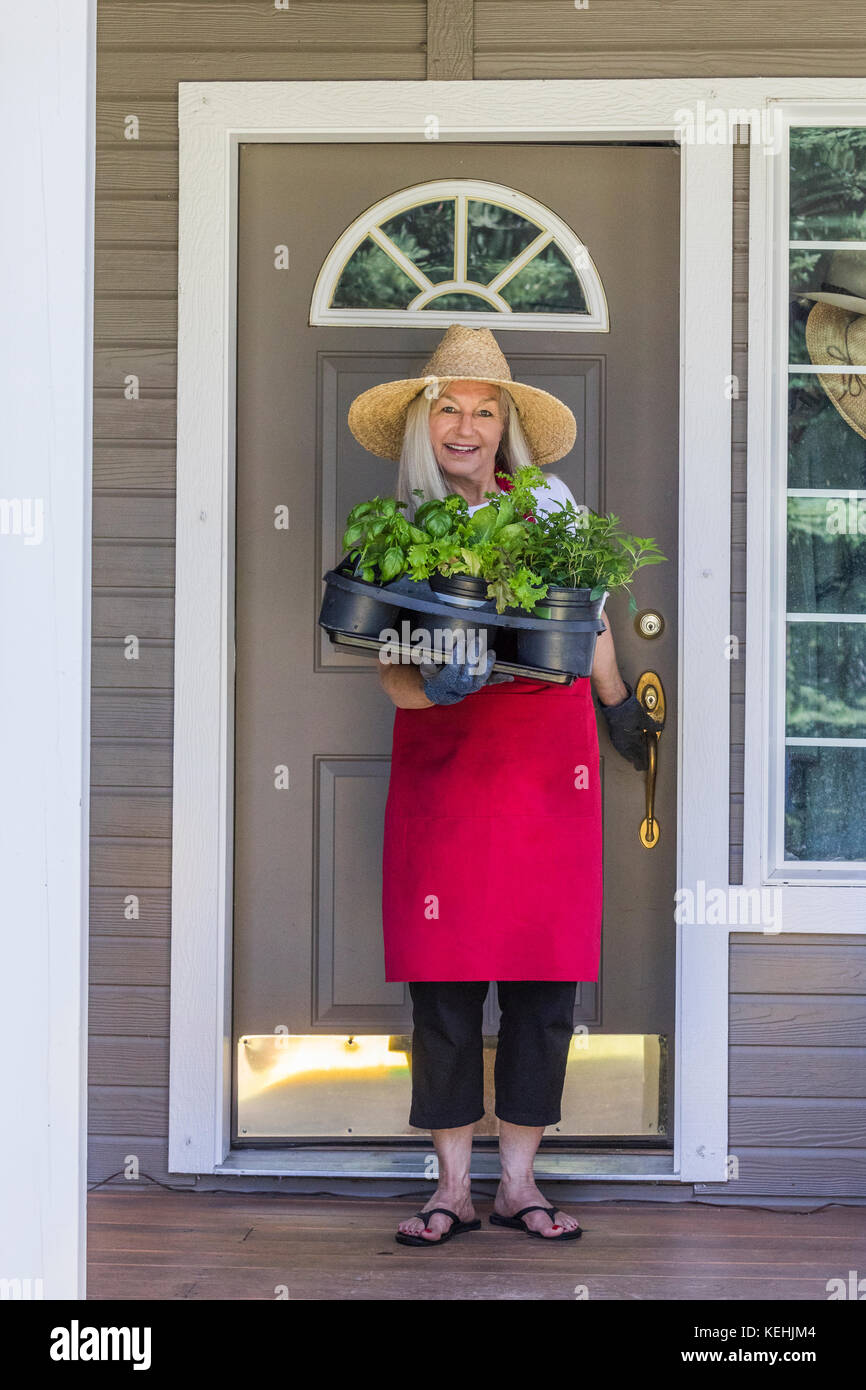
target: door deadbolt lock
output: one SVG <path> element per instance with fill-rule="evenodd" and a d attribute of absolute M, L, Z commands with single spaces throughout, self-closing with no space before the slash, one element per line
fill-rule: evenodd
<path fill-rule="evenodd" d="M 647 640 L 654 639 L 660 636 L 664 630 L 665 625 L 663 617 L 660 613 L 654 610 L 642 610 L 634 617 L 634 626 L 639 635 Z"/>

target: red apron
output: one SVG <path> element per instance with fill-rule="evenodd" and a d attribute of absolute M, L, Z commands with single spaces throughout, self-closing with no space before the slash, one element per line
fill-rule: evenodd
<path fill-rule="evenodd" d="M 523 678 L 486 686 L 453 705 L 395 710 L 389 790 L 385 809 L 382 900 L 386 981 L 529 980 L 595 981 L 598 977 L 602 905 L 602 836 L 599 749 L 589 676 L 564 686 Z"/>

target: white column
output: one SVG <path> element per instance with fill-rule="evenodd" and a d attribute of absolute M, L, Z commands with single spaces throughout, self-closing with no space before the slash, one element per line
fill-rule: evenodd
<path fill-rule="evenodd" d="M 61 1299 L 85 1297 L 87 930 L 88 880 L 90 558 L 95 0 L 32 0 L 4 8 L 0 66 L 3 142 L 0 217 L 0 294 L 0 708 L 0 1017 L 3 1033 L 0 1049 L 0 1280 L 20 1280 L 19 1295 Z"/>

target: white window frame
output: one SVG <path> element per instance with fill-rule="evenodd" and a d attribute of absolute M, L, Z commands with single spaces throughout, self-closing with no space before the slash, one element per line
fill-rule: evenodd
<path fill-rule="evenodd" d="M 770 245 L 771 267 L 769 281 L 776 293 L 769 310 L 772 329 L 771 362 L 772 405 L 769 414 L 772 503 L 769 560 L 771 579 L 767 594 L 769 636 L 767 774 L 768 801 L 762 836 L 762 882 L 779 887 L 782 920 L 792 911 L 804 930 L 816 930 L 808 920 L 808 898 L 801 893 L 804 886 L 827 884 L 852 887 L 857 891 L 841 896 L 859 917 L 860 931 L 866 931 L 866 861 L 793 861 L 784 859 L 786 711 L 786 578 L 787 496 L 801 490 L 787 488 L 788 394 L 789 376 L 843 371 L 849 368 L 789 366 L 790 132 L 792 126 L 866 126 L 866 105 L 861 101 L 849 105 L 800 102 L 778 103 L 776 120 L 781 149 L 769 170 L 773 228 Z M 864 250 L 866 242 L 814 242 L 807 243 L 814 251 L 837 246 Z M 838 929 L 833 922 L 818 929 Z"/>
<path fill-rule="evenodd" d="M 176 598 L 169 1169 L 180 1173 L 312 1173 L 286 1153 L 230 1155 L 233 725 L 234 446 L 237 193 L 237 152 L 240 141 L 422 142 L 429 113 L 442 111 L 441 141 L 643 141 L 676 139 L 685 111 L 737 109 L 753 128 L 750 234 L 749 569 L 744 886 L 760 883 L 765 804 L 768 691 L 765 580 L 772 501 L 766 467 L 774 359 L 769 336 L 767 272 L 772 269 L 772 164 L 760 144 L 761 113 L 782 98 L 862 103 L 862 80 L 800 77 L 458 82 L 212 82 L 179 84 L 180 167 Z M 728 667 L 721 664 L 730 629 L 731 404 L 725 389 L 731 370 L 732 145 L 708 140 L 681 147 L 681 258 L 678 748 L 668 748 L 678 765 L 677 885 L 699 896 L 701 883 L 728 887 L 729 726 Z M 744 927 L 675 924 L 673 902 L 671 928 L 676 934 L 676 1081 L 673 1162 L 665 1175 L 652 1165 L 572 1167 L 570 1172 L 615 1181 L 719 1182 L 727 1180 L 728 934 Z M 823 911 L 836 913 L 832 931 L 856 930 L 852 893 L 817 887 L 790 889 L 803 909 L 798 929 L 814 931 Z M 369 1161 L 358 1172 L 378 1173 Z"/>
<path fill-rule="evenodd" d="M 473 179 L 443 179 L 417 184 L 393 193 L 366 210 L 345 229 L 325 258 L 313 291 L 309 321 L 312 325 L 359 324 L 370 326 L 414 326 L 424 329 L 459 322 L 473 327 L 543 331 L 609 332 L 607 304 L 601 279 L 584 243 L 567 223 L 547 207 L 521 191 L 496 183 Z M 455 200 L 455 259 L 462 265 L 466 255 L 466 238 L 461 236 L 467 200 L 475 199 L 506 207 L 539 225 L 539 236 L 484 288 L 462 278 L 433 283 L 392 244 L 386 251 L 419 286 L 419 294 L 406 309 L 334 308 L 330 303 L 342 273 L 355 251 L 368 236 L 380 242 L 379 225 L 404 210 L 442 199 Z M 497 290 L 551 242 L 555 243 L 568 259 L 581 286 L 587 308 L 587 313 L 530 313 L 513 311 Z M 470 292 L 491 299 L 491 311 L 425 310 L 423 303 L 447 293 Z"/>

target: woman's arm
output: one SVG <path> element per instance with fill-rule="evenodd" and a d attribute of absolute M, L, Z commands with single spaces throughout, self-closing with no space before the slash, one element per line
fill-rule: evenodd
<path fill-rule="evenodd" d="M 422 677 L 418 665 L 397 662 L 393 663 L 377 661 L 381 686 L 397 708 L 432 708 L 434 703 L 428 699 L 423 689 Z"/>
<path fill-rule="evenodd" d="M 606 630 L 598 635 L 591 674 L 591 679 L 596 695 L 603 706 L 615 705 L 625 700 L 629 692 L 619 673 L 611 630 L 607 614 L 602 609 L 602 617 Z M 579 510 L 576 500 L 567 485 L 557 475 L 549 475 L 550 490 L 540 490 L 540 501 L 543 508 L 547 510 L 562 506 L 567 499 Z"/>
<path fill-rule="evenodd" d="M 602 618 L 605 624 L 605 631 L 598 634 L 590 678 L 597 697 L 603 705 L 615 705 L 625 700 L 629 692 L 619 673 L 613 639 L 607 614 L 602 610 Z"/>

